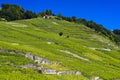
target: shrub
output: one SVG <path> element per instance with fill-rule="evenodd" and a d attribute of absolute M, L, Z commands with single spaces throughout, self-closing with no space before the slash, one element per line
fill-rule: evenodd
<path fill-rule="evenodd" d="M 60 31 L 59 36 L 62 36 L 63 34 L 63 32 L 61 32 Z"/>

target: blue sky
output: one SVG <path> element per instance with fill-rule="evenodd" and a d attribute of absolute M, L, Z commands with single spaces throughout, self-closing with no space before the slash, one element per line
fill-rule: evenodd
<path fill-rule="evenodd" d="M 43 11 L 44 10 L 49 9 L 54 10 L 52 11 L 56 14 L 60 12 L 65 16 L 76 16 L 80 18 L 84 18 L 88 20 L 92 20 L 96 22 L 97 23 L 104 25 L 104 27 L 105 27 L 110 30 L 116 29 L 120 29 L 120 0 L 0 0 L 0 6 L 3 3 L 17 4 L 21 6 L 27 10 L 31 10 L 35 12 Z"/>

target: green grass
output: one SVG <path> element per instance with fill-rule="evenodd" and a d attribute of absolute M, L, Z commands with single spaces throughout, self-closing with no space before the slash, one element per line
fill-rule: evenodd
<path fill-rule="evenodd" d="M 16 68 L 9 65 L 11 63 L 18 65 L 26 64 L 30 63 L 34 63 L 34 62 L 30 60 L 25 58 L 24 56 L 11 54 L 7 53 L 0 53 L 0 64 L 2 64 L 0 67 L 0 79 L 5 80 L 25 80 L 23 79 L 32 80 L 39 80 L 40 77 L 41 79 L 42 80 L 86 80 L 86 78 L 90 78 L 94 76 L 98 76 L 104 79 L 109 80 L 119 79 L 120 77 L 120 59 L 119 48 L 120 47 L 116 48 L 117 46 L 106 37 L 101 35 L 100 34 L 95 32 L 94 30 L 90 29 L 83 25 L 80 25 L 62 20 L 48 19 L 36 18 L 34 19 L 27 20 L 23 20 L 8 22 L 0 22 L 0 48 L 5 48 L 9 50 L 17 50 L 23 52 L 30 52 L 35 55 L 52 61 L 53 63 L 57 61 L 62 65 L 60 66 L 56 65 L 56 66 L 47 65 L 48 69 L 53 67 L 55 69 L 62 70 L 58 68 L 61 68 L 71 70 L 77 70 L 83 73 L 82 74 L 82 75 L 77 76 L 73 75 L 66 75 L 62 76 L 52 75 L 46 75 L 37 73 L 34 69 L 27 69 Z M 88 59 L 90 61 L 87 61 L 77 58 L 72 55 L 59 51 L 62 50 L 66 50 L 81 57 Z M 95 50 L 90 49 L 92 48 L 100 48 L 111 49 L 111 51 Z M 63 36 L 59 37 L 59 32 L 63 32 Z M 9 70 L 3 71 L 7 68 Z M 65 37 L 69 35 L 69 38 Z M 52 42 L 49 45 L 48 42 Z"/>

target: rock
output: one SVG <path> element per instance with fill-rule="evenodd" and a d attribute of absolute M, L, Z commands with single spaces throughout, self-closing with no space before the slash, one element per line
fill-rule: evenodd
<path fill-rule="evenodd" d="M 41 63 L 44 64 L 50 64 L 52 63 L 48 60 L 44 59 L 43 58 Z"/>
<path fill-rule="evenodd" d="M 93 77 L 89 80 L 104 80 L 102 79 L 98 76 L 94 77 Z"/>
<path fill-rule="evenodd" d="M 17 54 L 20 52 L 16 50 L 11 50 L 13 51 L 7 51 L 10 52 Z"/>
<path fill-rule="evenodd" d="M 57 74 L 56 70 L 50 69 L 46 69 L 48 70 L 44 70 L 43 73 L 46 74 Z"/>
<path fill-rule="evenodd" d="M 107 49 L 103 48 L 101 50 L 107 51 L 111 51 L 111 49 Z"/>
<path fill-rule="evenodd" d="M 56 61 L 54 64 L 55 65 L 60 65 L 60 63 Z"/>
<path fill-rule="evenodd" d="M 33 55 L 29 54 L 25 54 L 25 57 L 30 58 L 28 59 L 34 60 L 34 59 Z"/>
<path fill-rule="evenodd" d="M 54 22 L 52 22 L 53 24 L 58 25 L 58 23 Z"/>
<path fill-rule="evenodd" d="M 75 71 L 61 71 L 56 74 L 58 75 L 66 75 L 75 74 Z"/>
<path fill-rule="evenodd" d="M 27 55 L 23 52 L 19 52 L 17 53 L 24 56 Z"/>
<path fill-rule="evenodd" d="M 0 52 L 7 52 L 9 51 L 5 48 L 1 48 L 3 49 L 0 49 Z"/>
<path fill-rule="evenodd" d="M 42 70 L 44 68 L 42 67 L 37 67 L 37 70 Z"/>
<path fill-rule="evenodd" d="M 41 74 L 42 74 L 42 71 L 43 67 L 37 67 L 37 72 Z"/>
<path fill-rule="evenodd" d="M 57 73 L 57 75 L 61 75 L 65 74 L 65 71 L 61 71 Z"/>
<path fill-rule="evenodd" d="M 81 72 L 77 71 L 63 71 L 57 72 L 57 71 L 53 69 L 48 69 L 44 70 L 43 71 L 44 67 L 42 67 L 32 64 L 28 64 L 26 65 L 22 65 L 19 67 L 26 68 L 31 68 L 36 69 L 38 73 L 49 74 L 54 74 L 63 75 L 67 75 L 72 74 L 81 75 Z M 51 61 L 47 60 L 48 59 L 41 58 L 37 56 L 35 56 L 29 53 L 17 51 L 18 50 L 9 50 L 5 48 L 1 48 L 3 49 L 0 49 L 0 52 L 8 52 L 12 54 L 18 54 L 23 55 L 28 58 L 38 63 L 45 64 L 51 64 Z M 78 58 L 80 58 L 83 59 L 77 55 L 72 53 L 68 51 L 65 51 L 61 50 L 61 52 L 65 52 L 74 56 Z M 14 67 L 17 67 L 15 65 L 9 62 L 6 64 Z M 98 80 L 98 77 L 94 77 L 96 78 L 92 78 L 91 80 Z M 53 63 L 56 64 L 60 65 L 60 63 L 58 62 Z M 0 65 L 1 67 L 1 63 Z"/>
<path fill-rule="evenodd" d="M 52 42 L 47 42 L 47 44 L 55 44 Z"/>
<path fill-rule="evenodd" d="M 33 57 L 33 58 L 35 62 L 40 63 L 41 63 L 43 59 L 36 56 Z"/>
<path fill-rule="evenodd" d="M 21 65 L 20 67 L 23 68 L 29 68 L 36 69 L 38 73 L 42 73 L 42 71 L 43 67 L 34 65 L 35 64 L 29 64 L 25 65 Z"/>
<path fill-rule="evenodd" d="M 13 45 L 20 45 L 17 43 L 10 43 Z"/>
<path fill-rule="evenodd" d="M 90 48 L 93 50 L 100 50 L 107 51 L 111 51 L 111 49 L 105 48 Z"/>
<path fill-rule="evenodd" d="M 74 74 L 79 75 L 83 74 L 82 73 L 78 71 Z"/>
<path fill-rule="evenodd" d="M 38 63 L 45 64 L 49 64 L 52 63 L 48 60 L 35 56 L 33 56 L 33 60 Z"/>
<path fill-rule="evenodd" d="M 85 61 L 89 61 L 89 59 L 85 58 L 73 53 L 67 50 L 60 50 L 60 52 L 63 52 L 71 55 L 75 57 Z"/>
<path fill-rule="evenodd" d="M 21 52 L 20 52 L 16 50 L 8 50 L 4 48 L 2 48 L 1 50 L 0 48 L 0 52 L 9 52 L 11 54 L 19 54 L 24 56 L 32 60 L 33 60 L 38 63 L 45 64 L 51 64 L 51 62 L 49 60 L 41 58 L 37 56 L 35 56 L 29 53 Z"/>
<path fill-rule="evenodd" d="M 14 64 L 13 63 L 9 63 L 10 66 L 14 66 Z"/>
<path fill-rule="evenodd" d="M 11 51 L 11 52 L 8 53 L 12 54 L 17 54 L 15 52 Z"/>
<path fill-rule="evenodd" d="M 33 64 L 26 64 L 28 65 L 23 65 L 19 67 L 26 68 L 32 68 L 36 69 L 38 67 Z"/>

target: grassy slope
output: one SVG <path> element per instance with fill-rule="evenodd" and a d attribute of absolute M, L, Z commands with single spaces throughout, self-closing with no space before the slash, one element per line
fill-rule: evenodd
<path fill-rule="evenodd" d="M 48 59 L 54 62 L 57 61 L 61 63 L 66 69 L 74 70 L 78 70 L 82 72 L 85 76 L 89 78 L 93 76 L 100 76 L 101 78 L 108 79 L 116 79 L 120 78 L 120 60 L 119 48 L 113 43 L 107 38 L 100 35 L 99 34 L 83 25 L 79 25 L 74 23 L 72 23 L 65 21 L 60 20 L 48 19 L 37 18 L 37 19 L 24 20 L 9 22 L 0 22 L 0 48 L 6 48 L 14 50 L 18 50 L 27 52 L 31 52 L 35 55 Z M 32 61 L 25 59 L 23 60 L 24 57 L 19 55 L 15 56 L 16 55 L 11 55 L 7 56 L 9 54 L 7 53 L 0 53 L 2 55 L 6 56 L 8 57 L 1 57 L 0 60 L 1 64 L 0 69 L 0 78 L 5 79 L 10 79 L 12 75 L 13 77 L 14 78 L 10 80 L 17 79 L 26 79 L 24 78 L 31 79 L 37 79 L 41 78 L 47 80 L 68 80 L 74 80 L 79 80 L 86 79 L 85 77 L 81 76 L 76 76 L 72 75 L 71 77 L 69 76 L 62 76 L 64 77 L 53 75 L 44 75 L 36 73 L 35 71 L 31 69 L 26 70 L 22 69 L 16 69 L 12 67 L 11 67 L 7 64 L 11 62 L 17 65 L 30 63 L 34 63 Z M 73 55 L 62 52 L 59 50 L 66 50 L 72 53 L 84 58 L 89 59 L 89 61 L 87 61 L 77 58 Z M 112 50 L 110 51 L 96 50 L 90 49 L 93 48 L 99 48 L 99 49 L 103 48 L 107 49 L 107 48 Z M 58 34 L 59 32 L 63 32 L 63 36 L 61 38 Z M 6 73 L 4 73 L 4 66 L 8 69 Z M 51 42 L 55 44 L 48 44 L 48 42 Z M 66 36 L 71 36 L 67 39 Z M 12 71 L 17 70 L 15 73 Z M 26 75 L 23 75 L 25 71 Z M 23 61 L 19 60 L 22 59 Z"/>

